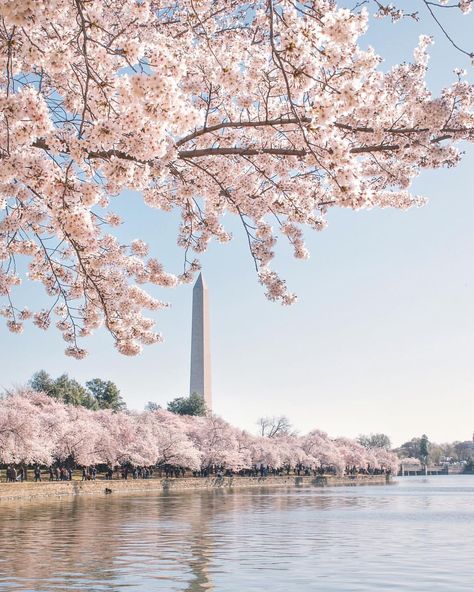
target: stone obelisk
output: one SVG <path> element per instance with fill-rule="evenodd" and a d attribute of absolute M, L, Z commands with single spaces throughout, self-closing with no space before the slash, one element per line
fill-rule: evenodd
<path fill-rule="evenodd" d="M 209 331 L 209 312 L 207 287 L 200 273 L 193 288 L 192 323 L 191 354 L 190 394 L 197 393 L 203 397 L 208 411 L 212 411 L 211 382 L 210 336 Z"/>

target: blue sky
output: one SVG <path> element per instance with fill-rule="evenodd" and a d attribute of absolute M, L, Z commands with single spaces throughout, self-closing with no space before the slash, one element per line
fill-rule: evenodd
<path fill-rule="evenodd" d="M 224 222 L 235 235 L 230 245 L 212 245 L 203 259 L 203 272 L 210 291 L 214 410 L 233 423 L 253 431 L 259 415 L 286 414 L 302 433 L 316 426 L 335 436 L 384 431 L 398 444 L 425 431 L 435 441 L 471 438 L 474 427 L 474 241 L 473 150 L 470 146 L 459 169 L 424 173 L 416 182 L 415 191 L 430 198 L 426 207 L 405 212 L 387 210 L 365 212 L 331 211 L 328 228 L 322 233 L 306 233 L 312 257 L 307 262 L 296 261 L 282 242 L 275 266 L 299 295 L 298 304 L 288 308 L 267 301 L 256 279 L 241 228 L 229 215 Z M 156 317 L 166 342 L 147 348 L 141 356 L 128 359 L 116 353 L 110 337 L 102 331 L 86 341 L 90 356 L 81 362 L 63 356 L 64 342 L 55 330 L 45 333 L 29 325 L 21 337 L 0 326 L 0 352 L 2 363 L 0 386 L 23 385 L 35 371 L 43 368 L 55 377 L 65 371 L 82 382 L 96 376 L 116 381 L 129 407 L 139 409 L 149 400 L 164 404 L 173 397 L 188 393 L 192 285 L 171 290 L 153 291 L 173 305 Z M 453 50 L 427 19 L 418 24 L 378 22 L 364 40 L 386 58 L 386 65 L 409 58 L 420 32 L 435 33 L 429 81 L 434 92 L 453 79 L 452 71 L 455 66 L 466 67 L 472 80 L 470 61 Z M 126 193 L 117 200 L 114 209 L 127 219 L 120 232 L 125 239 L 140 237 L 149 241 L 155 254 L 173 271 L 181 270 L 182 253 L 175 245 L 178 218 L 147 209 L 137 194 Z M 445 20 L 458 41 L 469 49 L 474 17 L 447 10 Z M 24 285 L 20 301 L 32 306 L 43 299 L 40 287 Z"/>

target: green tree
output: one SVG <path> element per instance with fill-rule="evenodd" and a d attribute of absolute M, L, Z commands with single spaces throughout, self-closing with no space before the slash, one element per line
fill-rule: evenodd
<path fill-rule="evenodd" d="M 400 458 L 420 458 L 420 438 L 412 438 L 411 440 L 406 442 L 399 447 L 396 451 Z"/>
<path fill-rule="evenodd" d="M 457 460 L 462 461 L 466 461 L 471 459 L 474 455 L 473 443 L 470 441 L 465 441 L 463 442 L 455 442 L 453 447 L 456 454 Z"/>
<path fill-rule="evenodd" d="M 33 390 L 44 393 L 51 396 L 56 396 L 53 394 L 54 390 L 54 379 L 44 370 L 40 370 L 33 375 L 29 382 L 29 384 Z"/>
<path fill-rule="evenodd" d="M 53 396 L 56 398 L 61 399 L 64 403 L 77 406 L 84 405 L 86 398 L 86 390 L 79 382 L 74 379 L 69 378 L 68 374 L 63 374 L 54 381 Z"/>
<path fill-rule="evenodd" d="M 471 457 L 466 463 L 464 467 L 464 472 L 469 474 L 474 473 L 474 457 Z"/>
<path fill-rule="evenodd" d="M 428 463 L 429 453 L 429 442 L 428 437 L 424 434 L 423 434 L 420 439 L 420 447 L 419 454 L 420 454 L 419 458 L 422 463 L 426 465 Z"/>
<path fill-rule="evenodd" d="M 368 449 L 379 448 L 383 448 L 389 450 L 391 449 L 391 442 L 390 438 L 386 435 L 382 433 L 372 433 L 369 435 L 360 434 L 358 438 L 358 442 Z"/>
<path fill-rule="evenodd" d="M 90 395 L 96 402 L 100 409 L 111 409 L 115 411 L 119 411 L 126 408 L 126 404 L 120 394 L 118 387 L 111 381 L 106 381 L 96 378 L 85 383 Z"/>
<path fill-rule="evenodd" d="M 79 382 L 71 378 L 65 373 L 54 380 L 46 371 L 42 370 L 33 375 L 29 383 L 32 389 L 39 392 L 43 392 L 50 396 L 60 400 L 67 404 L 78 406 L 80 405 L 90 409 L 98 409 L 96 401 Z"/>
<path fill-rule="evenodd" d="M 206 416 L 207 410 L 203 397 L 197 393 L 193 393 L 188 397 L 178 397 L 167 404 L 168 411 L 176 414 L 198 416 Z"/>

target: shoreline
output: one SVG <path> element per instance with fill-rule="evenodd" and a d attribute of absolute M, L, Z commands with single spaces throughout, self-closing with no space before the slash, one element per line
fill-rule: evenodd
<path fill-rule="evenodd" d="M 143 493 L 164 493 L 172 491 L 199 491 L 221 489 L 232 489 L 264 487 L 300 487 L 304 486 L 323 487 L 346 486 L 385 485 L 392 482 L 391 476 L 383 474 L 381 475 L 316 476 L 296 476 L 238 477 L 196 477 L 143 479 L 79 481 L 44 481 L 40 482 L 26 481 L 19 483 L 0 483 L 0 502 L 8 500 L 28 500 L 65 497 L 73 497 L 79 495 L 97 495 Z"/>

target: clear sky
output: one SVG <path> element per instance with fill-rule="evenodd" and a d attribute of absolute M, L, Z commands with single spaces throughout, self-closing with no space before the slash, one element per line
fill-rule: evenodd
<path fill-rule="evenodd" d="M 258 416 L 286 414 L 302 433 L 316 426 L 334 436 L 384 431 L 396 445 L 425 431 L 433 442 L 471 438 L 474 427 L 474 150 L 470 146 L 460 168 L 422 174 L 414 189 L 431 200 L 425 208 L 406 211 L 331 211 L 328 227 L 323 233 L 306 233 L 312 258 L 304 263 L 293 259 L 286 245 L 280 244 L 275 265 L 299 296 L 298 303 L 288 308 L 267 301 L 255 277 L 242 232 L 236 221 L 227 216 L 224 224 L 234 232 L 234 241 L 227 245 L 212 245 L 203 259 L 203 272 L 210 291 L 214 411 L 233 423 L 253 431 Z M 84 343 L 91 355 L 81 362 L 63 356 L 64 344 L 60 334 L 51 329 L 45 333 L 29 325 L 21 336 L 13 335 L 0 325 L 1 387 L 24 384 L 36 370 L 44 369 L 55 377 L 65 371 L 82 382 L 95 376 L 115 380 L 130 408 L 141 409 L 149 399 L 165 405 L 168 400 L 188 392 L 190 347 L 192 286 L 153 292 L 173 305 L 157 316 L 159 329 L 165 335 L 165 343 L 149 347 L 137 358 L 120 357 L 106 332 L 99 332 Z M 434 33 L 436 37 L 429 79 L 434 92 L 453 79 L 454 66 L 466 67 L 472 83 L 472 68 L 468 60 L 453 50 L 427 19 L 421 23 L 380 23 L 363 39 L 386 58 L 386 65 L 409 58 L 420 32 Z M 175 244 L 178 218 L 147 209 L 138 195 L 128 193 L 116 200 L 115 210 L 127 219 L 120 232 L 125 239 L 145 238 L 171 271 L 181 271 L 182 254 Z M 445 10 L 447 23 L 458 42 L 473 50 L 474 16 L 461 17 L 457 10 Z M 24 285 L 19 303 L 35 305 L 44 299 L 39 287 Z M 405 6 L 423 5 L 412 0 Z"/>

